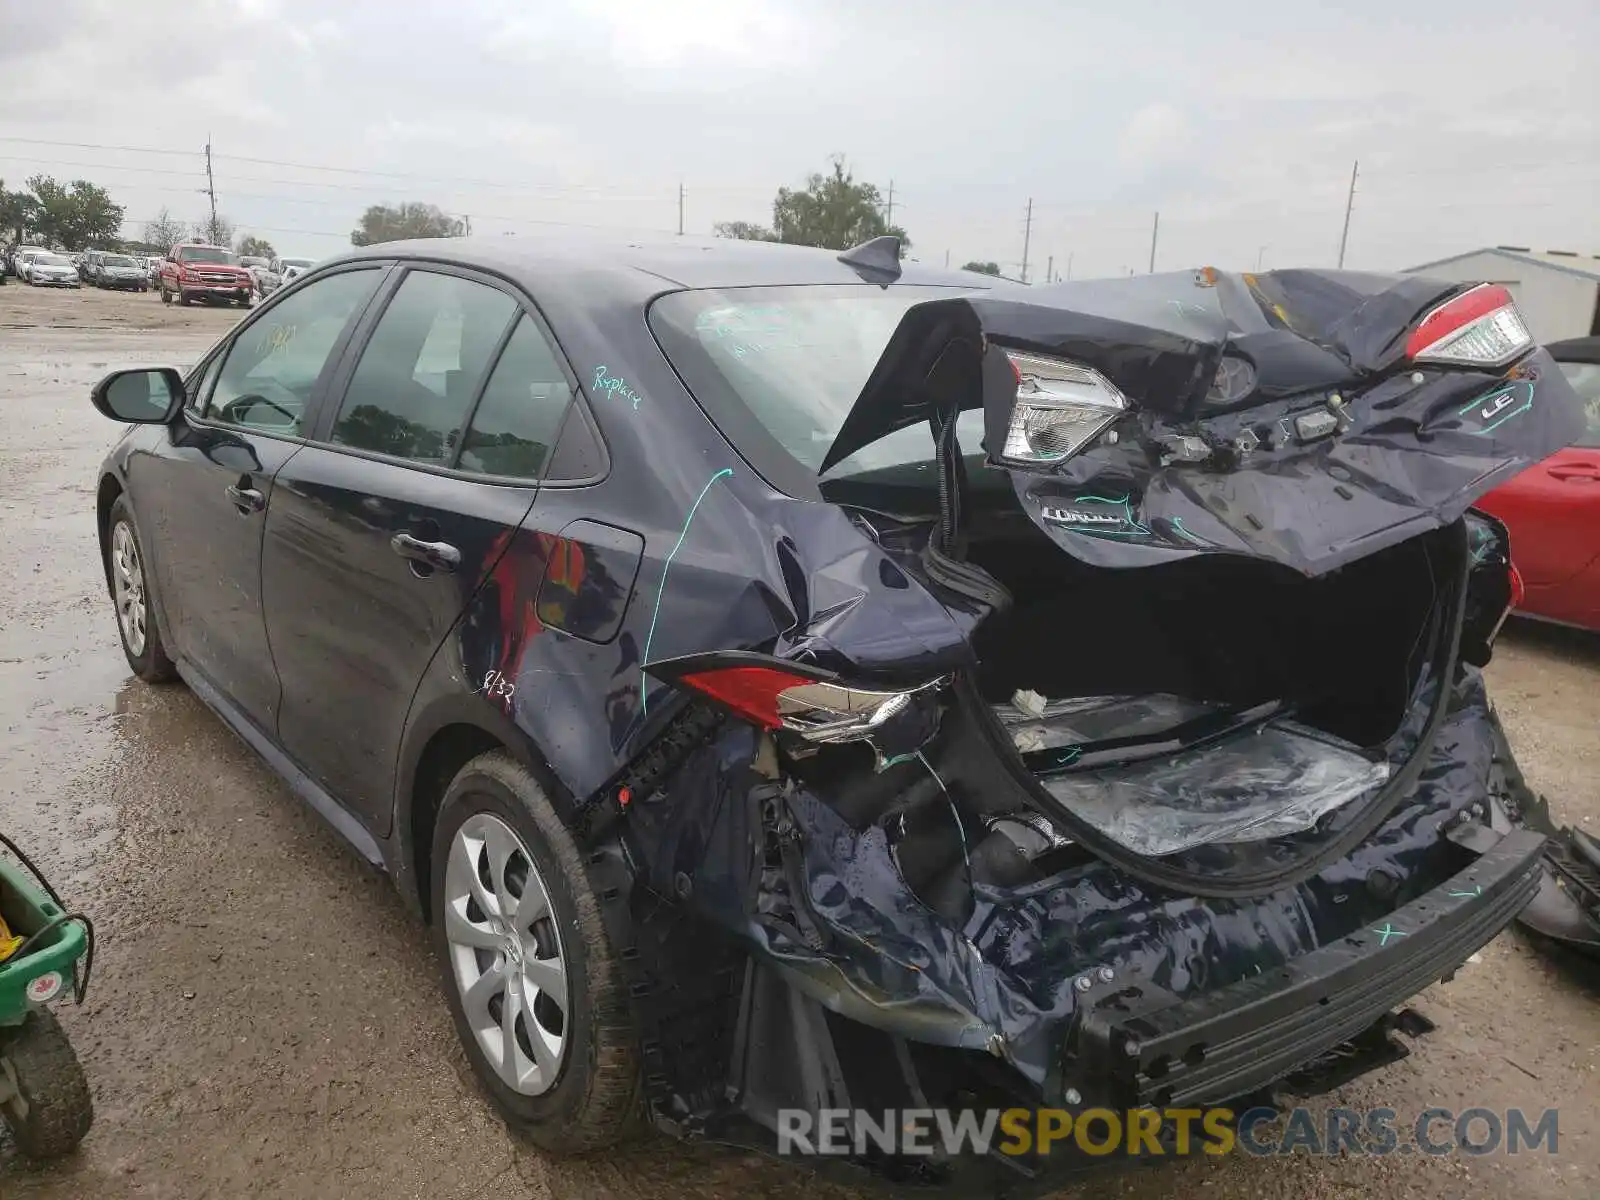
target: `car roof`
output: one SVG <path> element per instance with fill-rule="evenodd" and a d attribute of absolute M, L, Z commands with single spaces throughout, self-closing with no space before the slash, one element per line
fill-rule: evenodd
<path fill-rule="evenodd" d="M 614 295 L 653 294 L 665 290 L 773 285 L 860 284 L 864 276 L 838 259 L 836 251 L 775 243 L 670 235 L 631 236 L 605 233 L 555 238 L 514 236 L 425 239 L 380 243 L 329 261 L 340 262 L 372 257 L 453 262 L 508 276 L 533 290 L 561 282 L 582 282 L 585 290 L 611 291 Z M 899 283 L 974 288 L 1012 285 L 973 273 L 931 268 L 905 260 Z"/>

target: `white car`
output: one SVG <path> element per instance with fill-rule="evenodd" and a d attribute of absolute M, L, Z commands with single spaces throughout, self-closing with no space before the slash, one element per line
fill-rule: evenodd
<path fill-rule="evenodd" d="M 298 257 L 279 257 L 272 260 L 267 271 L 258 277 L 258 289 L 263 296 L 267 295 L 290 282 L 310 269 L 315 260 Z"/>
<path fill-rule="evenodd" d="M 27 268 L 33 258 L 40 254 L 50 253 L 44 247 L 20 245 L 12 253 L 11 258 L 13 273 L 22 280 L 27 281 Z"/>
<path fill-rule="evenodd" d="M 69 256 L 43 251 L 33 253 L 27 265 L 26 281 L 35 286 L 59 286 L 77 288 L 81 285 L 77 269 Z"/>

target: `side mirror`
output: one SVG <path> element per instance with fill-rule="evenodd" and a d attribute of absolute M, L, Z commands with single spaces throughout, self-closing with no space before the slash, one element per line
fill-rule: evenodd
<path fill-rule="evenodd" d="M 91 400 L 97 411 L 115 421 L 136 424 L 166 424 L 172 420 L 184 403 L 185 395 L 182 378 L 174 368 L 164 367 L 124 369 L 110 373 L 97 384 L 91 394 Z"/>

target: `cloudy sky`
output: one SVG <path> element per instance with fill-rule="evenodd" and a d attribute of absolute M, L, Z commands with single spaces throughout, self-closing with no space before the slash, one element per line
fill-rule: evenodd
<path fill-rule="evenodd" d="M 1361 160 L 1346 265 L 1391 269 L 1494 243 L 1600 252 L 1600 6 L 1592 1 L 1346 0 L 1323 11 L 1239 0 L 1070 5 L 1054 0 L 693 0 L 0 0 L 0 176 L 10 188 L 37 171 L 100 182 L 127 208 L 130 236 L 162 207 L 190 220 L 204 215 L 202 146 L 211 137 L 221 211 L 287 253 L 326 254 L 344 245 L 362 207 L 378 201 L 423 200 L 471 217 L 474 232 L 551 232 L 573 224 L 675 230 L 682 182 L 687 230 L 707 233 L 715 220 L 769 220 L 772 194 L 843 152 L 858 176 L 894 189 L 895 211 L 923 261 L 990 259 L 1020 270 L 1026 202 L 1032 197 L 1031 273 L 1113 274 L 1148 268 L 1152 213 L 1161 212 L 1157 267 L 1332 264 L 1353 160 Z"/>

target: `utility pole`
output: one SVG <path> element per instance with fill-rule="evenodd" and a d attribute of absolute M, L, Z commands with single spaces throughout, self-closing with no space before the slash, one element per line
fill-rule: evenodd
<path fill-rule="evenodd" d="M 681 180 L 678 192 L 678 233 L 681 237 L 684 233 L 685 203 L 685 186 Z"/>
<path fill-rule="evenodd" d="M 948 270 L 950 263 L 950 252 L 948 248 L 946 249 L 944 257 L 944 267 Z"/>
<path fill-rule="evenodd" d="M 894 196 L 894 182 L 891 178 L 888 185 L 885 220 L 885 226 L 893 226 Z"/>
<path fill-rule="evenodd" d="M 1031 196 L 1027 202 L 1024 243 L 1021 270 L 1021 282 L 1028 283 L 1028 263 L 1031 239 L 1031 230 L 1033 201 Z"/>
<path fill-rule="evenodd" d="M 1046 284 L 1053 282 L 1053 254 L 1047 257 L 1047 263 Z"/>
<path fill-rule="evenodd" d="M 211 133 L 205 135 L 205 194 L 211 197 L 211 228 L 205 231 L 211 235 L 211 242 L 216 242 L 216 179 L 211 178 Z"/>
<path fill-rule="evenodd" d="M 1337 267 L 1342 269 L 1344 262 L 1351 214 L 1359 164 L 1357 159 L 1353 164 L 1339 249 Z"/>
<path fill-rule="evenodd" d="M 1149 265 L 1149 273 L 1154 273 L 1156 257 L 1157 242 L 1159 229 L 1159 210 L 1154 215 Z"/>
<path fill-rule="evenodd" d="M 1261 271 L 1263 265 L 1265 252 L 1268 247 L 1263 244 L 1258 250 L 1258 255 L 1256 265 L 1256 272 Z"/>
<path fill-rule="evenodd" d="M 1065 277 L 1067 281 L 1070 281 L 1072 277 L 1072 272 L 1073 252 L 1069 252 Z"/>

